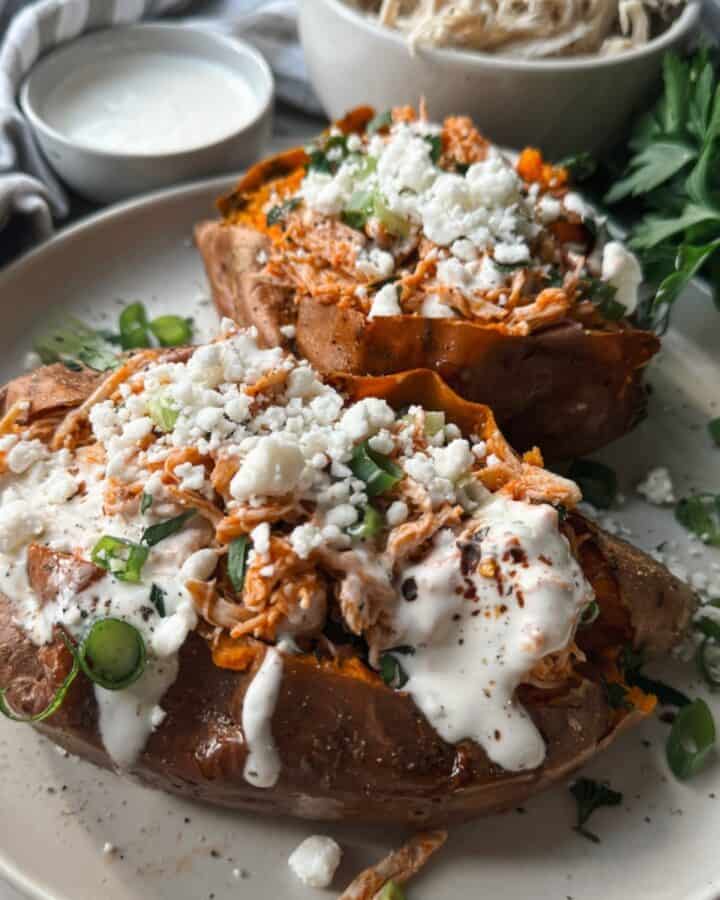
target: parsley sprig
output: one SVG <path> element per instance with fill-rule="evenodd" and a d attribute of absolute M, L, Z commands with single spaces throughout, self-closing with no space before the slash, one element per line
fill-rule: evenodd
<path fill-rule="evenodd" d="M 670 52 L 664 59 L 664 90 L 654 107 L 636 122 L 629 144 L 630 156 L 623 177 L 616 181 L 605 196 L 605 202 L 611 205 L 632 199 L 640 200 L 641 216 L 631 227 L 631 246 L 641 255 L 647 278 L 656 289 L 654 297 L 645 303 L 642 312 L 643 323 L 662 331 L 666 327 L 671 307 L 693 277 L 701 271 L 711 276 L 720 273 L 720 103 L 720 83 L 709 49 L 703 48 L 688 60 Z M 720 291 L 716 285 L 714 300 L 720 310 Z"/>

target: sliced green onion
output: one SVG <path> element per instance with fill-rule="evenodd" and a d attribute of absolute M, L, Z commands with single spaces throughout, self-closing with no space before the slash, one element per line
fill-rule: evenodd
<path fill-rule="evenodd" d="M 387 651 L 380 656 L 380 674 L 382 679 L 387 686 L 397 689 L 402 689 L 409 679 L 407 674 L 396 657 Z"/>
<path fill-rule="evenodd" d="M 405 237 L 409 234 L 410 228 L 409 222 L 401 216 L 392 211 L 387 205 L 384 199 L 377 193 L 374 199 L 373 210 L 373 214 L 390 234 L 401 237 Z"/>
<path fill-rule="evenodd" d="M 610 508 L 617 493 L 617 476 L 611 468 L 597 461 L 581 459 L 575 459 L 572 464 L 568 473 L 568 477 L 577 483 L 583 495 L 583 499 L 597 508 L 602 509 Z"/>
<path fill-rule="evenodd" d="M 388 109 L 377 114 L 371 119 L 366 128 L 366 133 L 371 136 L 380 131 L 388 129 L 392 124 L 392 111 Z"/>
<path fill-rule="evenodd" d="M 405 894 L 402 888 L 395 881 L 389 881 L 384 885 L 382 889 L 377 895 L 377 900 L 405 900 Z"/>
<path fill-rule="evenodd" d="M 370 505 L 365 508 L 362 520 L 355 524 L 347 528 L 347 533 L 352 537 L 357 539 L 366 540 L 373 538 L 380 534 L 384 526 L 384 519 L 381 513 Z"/>
<path fill-rule="evenodd" d="M 93 548 L 91 555 L 91 559 L 94 564 L 107 570 L 119 580 L 134 583 L 139 583 L 141 579 L 141 570 L 148 557 L 149 551 L 148 547 L 124 539 L 106 535 L 100 538 Z"/>
<path fill-rule="evenodd" d="M 148 398 L 147 403 L 148 414 L 158 428 L 165 433 L 172 431 L 176 423 L 179 416 L 179 410 L 173 398 L 163 391 L 159 391 Z"/>
<path fill-rule="evenodd" d="M 24 716 L 14 711 L 8 702 L 6 697 L 7 689 L 0 689 L 0 712 L 7 718 L 17 722 L 30 723 L 42 721 L 50 716 L 60 708 L 70 687 L 74 681 L 80 669 L 80 665 L 77 653 L 64 632 L 62 632 L 63 640 L 72 654 L 73 660 L 72 668 L 58 689 L 48 705 L 41 712 L 28 716 Z"/>
<path fill-rule="evenodd" d="M 707 425 L 708 431 L 714 443 L 718 446 L 720 446 L 720 416 L 719 418 L 715 418 L 709 421 Z"/>
<path fill-rule="evenodd" d="M 135 302 L 125 307 L 120 314 L 119 319 L 120 342 L 123 350 L 148 347 L 151 343 L 148 331 L 148 321 L 144 305 L 140 302 Z"/>
<path fill-rule="evenodd" d="M 596 600 L 593 600 L 583 611 L 580 618 L 580 627 L 586 627 L 592 624 L 598 617 L 600 613 L 600 607 Z"/>
<path fill-rule="evenodd" d="M 63 319 L 63 324 L 34 342 L 34 348 L 44 364 L 59 362 L 74 370 L 78 370 L 84 365 L 101 372 L 117 366 L 117 354 L 103 334 L 90 328 L 80 321 L 70 316 Z"/>
<path fill-rule="evenodd" d="M 720 646 L 714 641 L 706 637 L 696 652 L 696 664 L 701 675 L 712 690 L 720 688 Z"/>
<path fill-rule="evenodd" d="M 403 470 L 388 457 L 372 451 L 366 441 L 354 448 L 353 455 L 350 463 L 350 467 L 354 475 L 366 484 L 366 491 L 369 497 L 375 497 L 383 494 L 392 489 L 403 477 Z"/>
<path fill-rule="evenodd" d="M 285 219 L 288 213 L 297 208 L 302 203 L 301 198 L 297 197 L 292 197 L 278 205 L 273 206 L 266 214 L 266 224 L 269 228 L 274 225 L 282 223 Z"/>
<path fill-rule="evenodd" d="M 192 337 L 192 319 L 175 315 L 165 315 L 153 319 L 149 324 L 149 328 L 162 347 L 173 347 L 189 344 Z"/>
<path fill-rule="evenodd" d="M 442 139 L 441 135 L 438 134 L 434 135 L 426 135 L 424 139 L 430 148 L 430 158 L 433 163 L 437 164 L 442 154 Z"/>
<path fill-rule="evenodd" d="M 666 746 L 666 752 L 668 763 L 674 775 L 680 779 L 686 779 L 698 773 L 704 765 L 715 744 L 716 738 L 715 724 L 710 710 L 704 700 L 698 699 L 681 709 L 675 718 Z"/>
<path fill-rule="evenodd" d="M 358 170 L 354 177 L 359 180 L 364 180 L 377 170 L 377 158 L 370 155 L 358 155 L 357 158 L 358 166 Z"/>
<path fill-rule="evenodd" d="M 78 655 L 81 668 L 93 682 L 108 690 L 120 690 L 135 682 L 143 673 L 146 662 L 146 650 L 144 641 L 138 630 L 126 621 L 109 617 L 95 622 L 80 646 Z"/>
<path fill-rule="evenodd" d="M 160 617 L 166 617 L 166 612 L 165 602 L 166 592 L 161 587 L 154 583 L 151 585 L 150 597 L 150 601 Z"/>
<path fill-rule="evenodd" d="M 372 191 L 360 190 L 356 190 L 352 195 L 347 205 L 341 214 L 342 221 L 350 227 L 360 230 L 363 229 L 369 217 L 373 214 L 374 204 L 374 194 Z"/>
<path fill-rule="evenodd" d="M 191 509 L 177 516 L 172 518 L 147 527 L 143 532 L 141 542 L 150 548 L 170 536 L 180 531 L 187 521 L 195 515 L 195 510 Z"/>
<path fill-rule="evenodd" d="M 444 429 L 446 423 L 445 418 L 445 414 L 441 411 L 427 411 L 425 414 L 425 419 L 424 428 L 425 434 L 431 437 L 435 435 Z"/>
<path fill-rule="evenodd" d="M 140 510 L 141 514 L 143 514 L 149 510 L 152 507 L 154 499 L 152 495 L 146 492 L 141 493 Z"/>
<path fill-rule="evenodd" d="M 250 542 L 248 536 L 240 536 L 231 542 L 228 549 L 227 569 L 230 580 L 236 592 L 241 593 L 244 586 L 247 558 Z"/>
<path fill-rule="evenodd" d="M 720 496 L 707 493 L 693 495 L 680 500 L 675 509 L 675 516 L 678 522 L 690 531 L 699 536 L 704 542 L 714 546 L 720 546 Z"/>

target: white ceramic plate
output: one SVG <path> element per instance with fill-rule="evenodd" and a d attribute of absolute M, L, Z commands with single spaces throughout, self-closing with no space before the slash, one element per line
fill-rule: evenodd
<path fill-rule="evenodd" d="M 290 852 L 308 833 L 332 833 L 347 851 L 333 888 L 341 889 L 360 868 L 384 854 L 401 836 L 386 829 L 360 830 L 221 812 L 149 791 L 61 754 L 27 728 L 0 721 L 0 872 L 31 896 L 45 900 L 153 900 L 215 900 L 262 897 L 301 900 L 330 895 L 299 885 L 285 863 Z M 686 785 L 677 783 L 669 773 L 662 753 L 668 726 L 654 719 L 624 737 L 588 768 L 589 776 L 608 780 L 625 795 L 622 808 L 599 810 L 591 824 L 603 841 L 595 846 L 572 831 L 574 803 L 563 785 L 528 805 L 527 809 L 455 829 L 445 850 L 409 890 L 412 900 L 463 900 L 480 896 L 508 900 L 715 900 L 720 894 L 720 762 Z M 52 316 L 68 311 L 97 323 L 116 316 L 120 304 L 140 298 L 153 310 L 161 306 L 213 322 L 201 265 L 190 239 L 193 223 L 213 212 L 212 201 L 227 182 L 217 181 L 170 191 L 117 207 L 67 231 L 0 275 L 3 322 L 0 331 L 0 379 L 18 373 L 34 332 L 43 330 Z M 720 549 L 689 556 L 687 535 L 674 523 L 671 509 L 654 508 L 639 500 L 633 488 L 651 466 L 669 465 L 680 496 L 691 488 L 720 489 L 720 450 L 713 448 L 704 428 L 708 417 L 720 415 L 720 318 L 700 289 L 694 287 L 680 305 L 676 326 L 648 377 L 654 389 L 649 419 L 602 456 L 617 467 L 628 501 L 610 517 L 631 530 L 631 538 L 648 549 L 668 540 L 669 553 L 693 573 L 720 564 Z M 690 666 L 663 666 L 663 677 L 691 693 L 705 695 Z M 106 842 L 118 848 L 113 854 L 102 854 Z M 720 724 L 720 703 L 714 702 L 716 717 Z"/>

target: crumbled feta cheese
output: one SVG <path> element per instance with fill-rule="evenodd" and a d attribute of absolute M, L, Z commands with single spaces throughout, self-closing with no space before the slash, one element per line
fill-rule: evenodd
<path fill-rule="evenodd" d="M 592 219 L 594 218 L 592 209 L 578 193 L 574 192 L 568 192 L 563 199 L 563 204 L 566 210 L 576 214 L 582 219 Z"/>
<path fill-rule="evenodd" d="M 304 459 L 302 453 L 297 445 L 278 435 L 270 435 L 262 437 L 241 463 L 230 484 L 230 492 L 235 499 L 247 499 L 252 496 L 277 496 L 294 492 L 304 467 Z"/>
<path fill-rule="evenodd" d="M 308 523 L 296 527 L 290 534 L 290 542 L 293 549 L 297 556 L 303 559 L 307 558 L 316 547 L 321 545 L 323 537 L 320 529 L 315 526 Z"/>
<path fill-rule="evenodd" d="M 174 474 L 180 479 L 179 486 L 181 490 L 201 492 L 205 484 L 206 474 L 204 466 L 200 465 L 194 465 L 189 462 L 184 462 L 175 467 Z"/>
<path fill-rule="evenodd" d="M 4 553 L 12 553 L 41 535 L 46 528 L 37 511 L 29 508 L 26 502 L 22 500 L 4 501 L 0 506 L 0 550 Z"/>
<path fill-rule="evenodd" d="M 7 455 L 7 464 L 10 471 L 16 474 L 20 474 L 26 471 L 38 461 L 47 457 L 48 453 L 47 449 L 41 441 L 37 440 L 21 440 L 11 448 Z"/>
<path fill-rule="evenodd" d="M 346 528 L 354 524 L 358 518 L 358 511 L 355 506 L 348 504 L 342 504 L 331 509 L 326 513 L 325 522 L 329 525 L 334 525 L 341 529 Z"/>
<path fill-rule="evenodd" d="M 56 471 L 46 482 L 44 488 L 45 495 L 49 504 L 58 505 L 64 503 L 74 496 L 78 490 L 78 479 L 64 471 Z"/>
<path fill-rule="evenodd" d="M 393 284 L 387 284 L 380 289 L 374 296 L 368 316 L 368 318 L 395 316 L 401 315 L 402 311 L 398 299 L 398 294 L 397 287 Z"/>
<path fill-rule="evenodd" d="M 378 248 L 373 248 L 367 252 L 363 251 L 359 252 L 356 262 L 356 269 L 369 278 L 375 280 L 383 280 L 392 276 L 395 268 L 395 260 L 392 254 Z"/>
<path fill-rule="evenodd" d="M 641 266 L 636 256 L 621 243 L 617 241 L 610 241 L 603 247 L 601 278 L 613 286 L 616 290 L 614 299 L 624 307 L 628 315 L 635 311 L 638 301 L 638 291 L 643 278 Z"/>
<path fill-rule="evenodd" d="M 550 194 L 544 194 L 540 199 L 538 203 L 538 211 L 540 219 L 543 224 L 549 224 L 555 221 L 560 217 L 562 210 L 562 206 L 560 202 Z"/>
<path fill-rule="evenodd" d="M 409 513 L 408 505 L 403 501 L 395 501 L 387 508 L 386 517 L 387 522 L 390 527 L 395 527 L 401 524 L 407 520 Z"/>
<path fill-rule="evenodd" d="M 306 885 L 317 888 L 325 888 L 330 885 L 341 860 L 342 852 L 338 844 L 330 837 L 319 835 L 314 835 L 307 838 L 293 851 L 288 861 L 290 867 L 297 877 Z"/>
<path fill-rule="evenodd" d="M 280 331 L 283 336 L 288 339 L 293 339 L 296 335 L 296 326 L 288 324 L 280 327 Z"/>
<path fill-rule="evenodd" d="M 455 481 L 469 469 L 473 462 L 473 458 L 468 441 L 463 439 L 455 439 L 448 446 L 440 448 L 431 448 L 431 453 L 436 471 L 438 475 L 451 481 Z"/>
<path fill-rule="evenodd" d="M 423 300 L 420 310 L 421 315 L 426 318 L 450 318 L 457 317 L 457 313 L 450 307 L 444 303 L 439 295 L 435 294 L 431 294 L 426 296 Z"/>
<path fill-rule="evenodd" d="M 502 242 L 496 244 L 494 250 L 494 257 L 497 263 L 510 265 L 519 264 L 529 260 L 530 253 L 527 244 L 519 241 L 514 243 Z"/>
<path fill-rule="evenodd" d="M 270 551 L 270 534 L 271 536 L 270 526 L 266 521 L 255 527 L 251 533 L 251 538 L 253 543 L 253 547 L 257 553 L 264 556 Z"/>
<path fill-rule="evenodd" d="M 675 502 L 674 488 L 669 470 L 665 467 L 657 467 L 650 470 L 643 481 L 638 484 L 636 491 L 650 502 L 657 505 L 662 505 L 671 504 Z"/>
<path fill-rule="evenodd" d="M 383 428 L 391 425 L 395 419 L 395 413 L 386 401 L 378 398 L 366 398 L 350 406 L 344 413 L 339 423 L 339 428 L 348 435 L 353 442 L 359 442 Z"/>
<path fill-rule="evenodd" d="M 393 452 L 394 446 L 394 442 L 391 434 L 386 430 L 381 430 L 379 433 L 369 438 L 368 443 L 371 449 L 378 453 L 387 455 Z"/>

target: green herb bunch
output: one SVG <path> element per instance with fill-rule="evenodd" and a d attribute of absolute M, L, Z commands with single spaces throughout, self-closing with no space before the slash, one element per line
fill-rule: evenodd
<path fill-rule="evenodd" d="M 663 92 L 653 107 L 636 122 L 628 146 L 630 155 L 622 177 L 614 182 L 604 198 L 607 205 L 624 203 L 630 223 L 630 245 L 641 256 L 647 281 L 655 288 L 655 294 L 642 305 L 640 315 L 643 324 L 661 331 L 666 327 L 671 307 L 691 279 L 701 271 L 713 285 L 715 305 L 720 309 L 720 130 L 720 86 L 710 50 L 703 48 L 688 60 L 670 52 L 664 59 Z"/>

